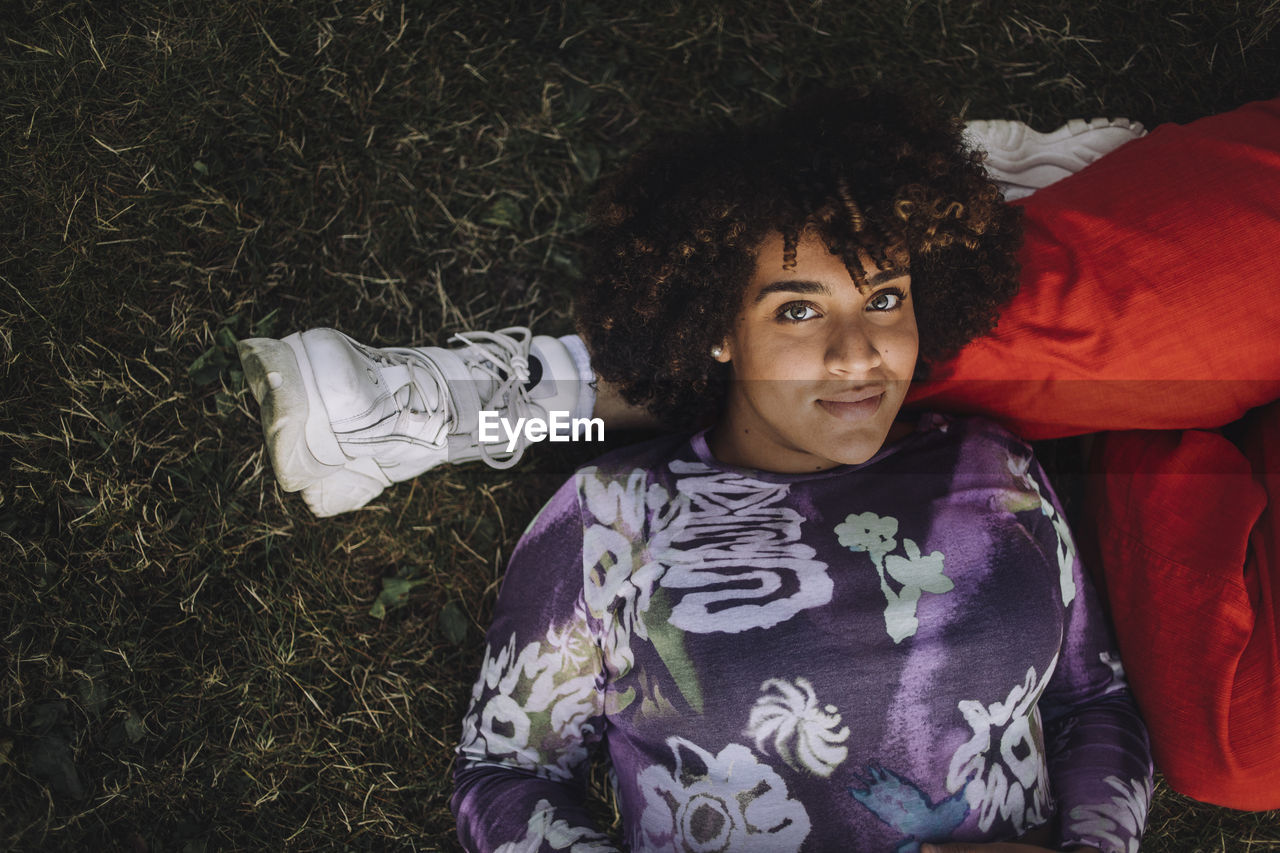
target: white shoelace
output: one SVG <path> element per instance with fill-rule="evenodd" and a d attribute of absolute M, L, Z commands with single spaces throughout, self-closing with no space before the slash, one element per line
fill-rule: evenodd
<path fill-rule="evenodd" d="M 445 428 L 452 422 L 452 414 L 448 406 L 449 397 L 446 378 L 436 365 L 421 353 L 411 348 L 397 347 L 366 349 L 370 357 L 382 367 L 404 367 L 404 377 L 392 393 L 392 399 L 397 407 L 396 431 L 403 429 L 406 421 L 413 421 L 426 427 L 436 420 Z M 432 402 L 435 398 L 446 410 L 443 419 L 433 409 Z M 443 434 L 446 430 L 437 430 L 437 434 Z M 409 393 L 402 394 L 407 388 Z"/>
<path fill-rule="evenodd" d="M 526 385 L 530 378 L 529 360 L 532 335 L 528 327 L 508 327 L 495 332 L 478 331 L 455 334 L 449 342 L 459 341 L 466 345 L 460 353 L 469 366 L 487 375 L 497 384 L 488 400 L 482 401 L 482 406 L 489 407 L 497 400 L 504 417 L 514 416 L 517 420 L 535 415 L 540 410 L 530 397 Z M 478 443 L 481 458 L 490 466 L 499 469 L 506 469 L 518 463 L 528 444 L 519 441 L 515 449 L 507 459 L 500 458 L 506 451 L 501 451 L 496 455 L 490 452 L 486 444 Z"/>
<path fill-rule="evenodd" d="M 482 410 L 496 406 L 502 417 L 520 419 L 538 414 L 541 410 L 532 400 L 526 387 L 531 375 L 529 362 L 532 334 L 528 327 L 508 327 L 495 332 L 475 331 L 456 334 L 449 339 L 450 344 L 458 341 L 462 346 L 452 351 L 464 364 L 468 371 L 478 371 L 493 381 L 493 390 L 479 403 Z M 431 442 L 435 444 L 458 431 L 458 406 L 450 387 L 450 378 L 422 349 L 402 347 L 381 348 L 364 348 L 371 358 L 383 366 L 403 367 L 405 372 L 392 396 L 398 409 L 397 431 L 404 429 L 405 421 L 413 421 L 424 427 L 437 425 Z M 481 459 L 493 468 L 504 469 L 517 464 L 527 446 L 527 442 L 520 441 L 508 457 L 505 450 L 491 452 L 488 445 L 477 441 Z"/>

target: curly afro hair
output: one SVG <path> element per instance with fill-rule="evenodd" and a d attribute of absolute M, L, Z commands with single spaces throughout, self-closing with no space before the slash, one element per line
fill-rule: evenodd
<path fill-rule="evenodd" d="M 754 270 L 756 249 L 772 230 L 784 235 L 784 262 L 792 264 L 799 236 L 811 229 L 842 260 L 856 282 L 863 283 L 862 252 L 881 269 L 909 269 L 921 344 L 916 378 L 927 376 L 928 365 L 952 356 L 966 343 L 994 327 L 1000 307 L 1016 293 L 1018 269 L 1014 255 L 1022 235 L 1017 209 L 1006 205 L 981 166 L 981 155 L 965 150 L 961 124 L 920 99 L 897 92 L 825 91 L 758 122 L 674 135 L 651 144 L 601 185 L 592 207 L 588 271 L 576 297 L 577 322 L 599 377 L 616 385 L 629 403 L 642 406 L 675 428 L 700 423 L 717 414 L 725 399 L 729 368 L 708 355 L 731 331 Z"/>

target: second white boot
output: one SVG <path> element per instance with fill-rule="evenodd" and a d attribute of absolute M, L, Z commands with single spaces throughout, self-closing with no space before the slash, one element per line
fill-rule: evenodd
<path fill-rule="evenodd" d="M 1091 120 L 1073 119 L 1053 131 L 1042 133 L 1017 120 L 976 120 L 965 123 L 965 137 L 969 146 L 986 152 L 985 167 L 990 177 L 1002 186 L 1006 200 L 1017 200 L 1072 174 L 1117 148 L 1146 134 L 1142 124 L 1123 118 L 1096 118 Z"/>

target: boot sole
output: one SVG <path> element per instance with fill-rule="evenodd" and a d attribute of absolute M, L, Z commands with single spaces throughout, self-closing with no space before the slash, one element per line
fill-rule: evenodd
<path fill-rule="evenodd" d="M 1005 120 L 974 121 L 967 125 L 970 136 L 980 143 L 993 142 L 992 148 L 986 148 L 988 168 L 1010 175 L 1017 175 L 1045 167 L 1069 173 L 1077 171 L 1118 147 L 1144 135 L 1146 131 L 1141 123 L 1122 118 L 1111 119 L 1096 118 L 1091 120 L 1073 119 L 1055 130 L 1041 133 L 1019 123 Z"/>
<path fill-rule="evenodd" d="M 312 451 L 307 437 L 317 431 L 312 421 L 327 418 L 324 412 L 314 412 L 308 402 L 307 388 L 311 385 L 288 338 L 284 340 L 256 338 L 236 342 L 246 380 L 260 408 L 262 425 L 268 452 L 277 481 L 286 492 L 300 491 L 343 468 L 343 464 L 330 464 L 319 459 Z M 331 451 L 341 452 L 330 433 Z"/>

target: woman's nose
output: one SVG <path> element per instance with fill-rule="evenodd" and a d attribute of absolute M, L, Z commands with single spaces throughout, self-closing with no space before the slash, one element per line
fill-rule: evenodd
<path fill-rule="evenodd" d="M 833 325 L 827 341 L 826 356 L 826 367 L 833 373 L 856 376 L 868 373 L 881 364 L 881 355 L 864 324 L 857 320 Z"/>

